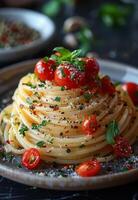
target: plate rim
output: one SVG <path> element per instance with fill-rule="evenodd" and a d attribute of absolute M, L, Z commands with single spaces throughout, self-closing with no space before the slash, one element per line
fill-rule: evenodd
<path fill-rule="evenodd" d="M 100 176 L 86 178 L 82 177 L 50 177 L 33 174 L 27 171 L 27 172 L 20 169 L 15 169 L 11 167 L 6 165 L 4 162 L 0 161 L 0 175 L 1 175 L 7 178 L 24 184 L 31 185 L 38 187 L 57 190 L 79 190 L 94 189 L 98 189 L 116 186 L 122 185 L 126 183 L 131 182 L 135 180 L 138 180 L 138 168 L 130 170 L 131 171 L 121 172 L 105 175 L 98 175 Z M 120 66 L 119 69 L 122 68 L 127 70 L 133 73 L 137 73 L 138 75 L 138 70 L 134 66 L 128 65 L 121 63 L 108 60 L 100 59 L 99 60 L 100 64 L 106 65 L 108 62 L 108 65 Z M 33 65 L 39 60 L 37 59 L 33 59 L 31 60 L 23 61 L 15 64 L 9 65 L 6 68 L 0 69 L 0 75 L 5 72 L 9 70 L 11 71 L 16 69 L 21 68 L 22 65 L 26 65 L 24 66 L 27 67 L 27 65 Z M 18 176 L 20 176 L 20 179 L 17 179 Z M 104 185 L 105 181 L 107 183 Z"/>

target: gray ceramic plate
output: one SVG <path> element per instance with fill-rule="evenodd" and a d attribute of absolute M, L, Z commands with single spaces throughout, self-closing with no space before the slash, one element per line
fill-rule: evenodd
<path fill-rule="evenodd" d="M 32 55 L 42 49 L 47 45 L 55 30 L 55 26 L 53 22 L 46 16 L 40 13 L 25 9 L 13 8 L 2 8 L 4 9 L 0 9 L 0 18 L 10 20 L 26 23 L 25 24 L 32 28 L 36 30 L 40 33 L 40 37 L 29 44 L 11 48 L 6 49 L 0 49 L 0 62 L 7 62 L 20 59 L 21 58 L 28 55 Z"/>
<path fill-rule="evenodd" d="M 135 168 L 128 171 L 119 172 L 115 172 L 107 174 L 103 174 L 95 177 L 88 178 L 84 178 L 73 175 L 68 175 L 67 177 L 55 176 L 43 176 L 42 177 L 43 173 L 38 174 L 30 172 L 26 170 L 17 168 L 13 163 L 6 163 L 1 160 L 0 163 L 0 175 L 1 175 L 15 181 L 29 185 L 44 188 L 54 189 L 67 190 L 77 190 L 92 189 L 105 188 L 119 185 L 127 183 L 138 179 L 138 151 L 135 155 L 131 159 L 133 160 L 135 156 Z M 0 99 L 4 98 L 5 95 L 7 95 L 12 88 L 16 87 L 19 80 L 22 76 L 33 69 L 36 60 L 32 60 L 13 65 L 4 69 L 0 71 Z M 138 83 L 138 70 L 135 69 L 129 66 L 113 62 L 103 60 L 99 60 L 101 65 L 102 72 L 111 75 L 112 79 L 117 80 L 122 82 L 129 81 L 133 81 Z M 114 161 L 111 165 L 108 165 L 113 167 L 122 165 L 122 163 Z M 4 99 L 0 101 L 6 103 L 8 102 Z M 138 145 L 135 145 L 136 149 L 138 150 Z M 122 162 L 127 162 L 126 160 Z"/>

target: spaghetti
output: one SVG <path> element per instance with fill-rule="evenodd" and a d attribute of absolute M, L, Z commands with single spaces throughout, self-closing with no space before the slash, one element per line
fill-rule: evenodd
<path fill-rule="evenodd" d="M 15 154 L 22 155 L 26 149 L 33 148 L 37 148 L 40 153 L 41 159 L 47 162 L 54 162 L 62 164 L 72 163 L 75 164 L 94 158 L 102 162 L 110 160 L 114 158 L 112 145 L 108 144 L 106 139 L 107 125 L 114 120 L 118 124 L 119 134 L 127 139 L 131 145 L 134 143 L 138 134 L 138 113 L 129 96 L 119 86 L 116 90 L 113 95 L 97 93 L 90 95 L 88 100 L 89 89 L 85 86 L 70 89 L 66 89 L 58 85 L 53 81 L 45 80 L 45 82 L 40 81 L 38 77 L 34 74 L 28 74 L 21 79 L 17 89 L 16 90 L 13 97 L 13 103 L 5 108 L 0 115 L 0 134 L 1 140 L 7 152 L 12 152 Z M 84 120 L 85 116 L 90 116 L 92 115 L 96 115 L 98 126 L 94 133 L 95 134 L 85 134 L 82 130 L 82 123 Z"/>

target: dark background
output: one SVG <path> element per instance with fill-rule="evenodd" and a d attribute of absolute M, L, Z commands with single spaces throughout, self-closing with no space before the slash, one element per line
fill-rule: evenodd
<path fill-rule="evenodd" d="M 62 28 L 64 20 L 69 17 L 76 15 L 82 16 L 86 18 L 94 35 L 95 35 L 96 40 L 91 47 L 91 51 L 97 53 L 99 57 L 106 59 L 114 60 L 118 62 L 121 62 L 133 65 L 136 67 L 138 67 L 138 9 L 138 0 L 131 1 L 127 0 L 125 1 L 133 3 L 134 7 L 133 13 L 131 15 L 127 20 L 126 26 L 120 27 L 106 27 L 96 16 L 97 11 L 99 7 L 107 1 L 93 0 L 77 0 L 75 6 L 69 8 L 68 5 L 64 5 L 61 12 L 57 16 L 52 18 L 56 25 L 57 31 L 56 35 L 53 40 L 48 47 L 40 52 L 36 55 L 30 55 L 29 59 L 43 56 L 49 54 L 54 46 L 59 46 L 63 45 L 63 33 Z M 39 189 L 32 187 L 27 186 L 13 182 L 2 177 L 0 177 L 0 199 L 3 200 L 7 199 L 16 200 L 25 200 L 30 199 L 39 200 L 74 200 L 78 199 L 83 200 L 91 199 L 98 200 L 106 200 L 110 199 L 114 200 L 118 199 L 129 200 L 138 200 L 138 182 L 132 183 L 126 185 L 108 189 L 89 191 L 76 191 L 72 192 L 60 191 L 54 191 Z M 35 3 L 27 5 L 27 8 L 39 11 L 41 11 L 44 1 L 37 1 Z M 4 7 L 8 5 L 4 1 L 0 1 L 0 6 Z M 4 63 L 0 63 L 0 67 L 4 67 L 8 65 Z M 122 4 L 122 1 L 113 1 L 121 4 Z M 24 60 L 29 58 L 21 58 Z M 112 0 L 107 2 L 113 2 Z M 11 62 L 7 64 L 12 64 Z"/>

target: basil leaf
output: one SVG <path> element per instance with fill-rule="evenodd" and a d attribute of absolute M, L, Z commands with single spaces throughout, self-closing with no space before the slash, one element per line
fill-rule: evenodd
<path fill-rule="evenodd" d="M 61 62 L 61 61 L 60 57 L 54 54 L 52 54 L 50 58 L 53 60 L 55 60 L 57 63 L 58 64 L 62 63 Z"/>
<path fill-rule="evenodd" d="M 43 59 L 46 63 L 49 59 L 46 55 Z"/>
<path fill-rule="evenodd" d="M 81 49 L 77 49 L 79 50 L 74 50 L 71 54 L 71 59 L 73 59 L 77 57 L 80 57 L 82 52 Z"/>
<path fill-rule="evenodd" d="M 71 53 L 69 50 L 63 47 L 57 47 L 52 50 L 60 53 L 62 53 L 60 54 L 65 56 L 66 55 L 70 55 Z"/>
<path fill-rule="evenodd" d="M 119 130 L 117 122 L 114 120 L 112 121 L 108 124 L 108 125 L 106 133 L 106 140 L 108 144 L 115 144 L 115 142 L 114 138 L 118 135 L 119 135 Z"/>

